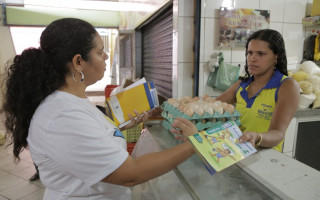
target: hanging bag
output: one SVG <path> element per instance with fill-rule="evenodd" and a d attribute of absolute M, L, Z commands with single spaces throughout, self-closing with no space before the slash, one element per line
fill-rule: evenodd
<path fill-rule="evenodd" d="M 211 73 L 208 79 L 207 84 L 208 85 L 223 91 L 227 90 L 228 88 L 238 80 L 240 68 L 237 66 L 225 63 L 224 60 L 223 54 L 224 53 L 220 52 L 219 57 L 219 67 L 215 71 Z"/>

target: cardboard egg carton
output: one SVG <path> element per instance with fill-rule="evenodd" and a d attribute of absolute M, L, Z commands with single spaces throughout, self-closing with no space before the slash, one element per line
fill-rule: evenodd
<path fill-rule="evenodd" d="M 163 121 L 163 125 L 167 130 L 171 129 L 171 124 L 177 116 L 178 117 L 179 117 L 187 119 L 194 123 L 199 131 L 209 128 L 217 127 L 224 123 L 228 121 L 235 121 L 240 126 L 240 122 L 239 118 L 240 114 L 239 112 L 235 110 L 232 114 L 227 111 L 222 112 L 224 113 L 215 112 L 211 114 L 210 114 L 204 110 L 205 111 L 203 115 L 199 115 L 198 113 L 194 113 L 194 114 L 190 116 L 183 112 L 166 101 L 162 104 L 162 111 L 161 116 L 166 119 Z"/>

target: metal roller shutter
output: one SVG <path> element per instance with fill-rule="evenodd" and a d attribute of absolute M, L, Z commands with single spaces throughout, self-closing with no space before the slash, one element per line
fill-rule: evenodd
<path fill-rule="evenodd" d="M 159 94 L 167 99 L 172 97 L 172 53 L 173 23 L 173 19 L 172 6 L 154 20 L 147 25 L 142 28 L 142 73 L 145 78 L 149 81 L 153 81 L 157 89 Z"/>

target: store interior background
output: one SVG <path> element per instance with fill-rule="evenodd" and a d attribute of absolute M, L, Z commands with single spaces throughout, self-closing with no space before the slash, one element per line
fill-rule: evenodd
<path fill-rule="evenodd" d="M 215 0 L 201 0 L 201 18 L 199 64 L 198 96 L 202 96 L 205 94 L 212 96 L 217 96 L 220 92 L 206 86 L 206 82 L 210 73 L 208 66 L 208 62 L 212 53 L 222 51 L 226 62 L 243 67 L 245 60 L 245 49 L 241 47 L 220 49 L 218 46 L 219 28 L 219 10 L 221 6 L 233 6 L 237 8 L 259 9 L 270 10 L 270 28 L 277 30 L 283 35 L 286 47 L 288 60 L 288 68 L 293 70 L 297 68 L 302 61 L 303 49 L 303 44 L 307 33 L 314 29 L 320 30 L 319 26 L 317 27 L 307 28 L 302 25 L 302 19 L 310 13 L 312 0 Z M 173 39 L 172 66 L 172 97 L 187 96 L 195 96 L 192 89 L 194 82 L 193 74 L 196 66 L 193 49 L 194 45 L 195 31 L 194 23 L 195 17 L 195 1 L 191 0 L 179 0 L 168 1 L 141 1 L 152 5 L 155 2 L 158 8 L 167 4 L 173 3 L 173 31 L 172 35 Z M 3 20 L 1 20 L 0 29 L 0 62 L 2 70 L 6 61 L 12 59 L 15 54 L 12 38 L 8 26 L 3 25 Z M 117 66 L 117 80 L 113 80 L 113 84 L 117 84 L 121 83 L 121 79 L 131 76 L 130 79 L 135 79 L 135 63 L 133 59 L 132 66 Z M 134 37 L 135 30 L 133 30 L 143 22 L 137 21 L 126 27 L 121 26 L 121 20 L 119 17 L 118 28 L 120 33 Z M 113 23 L 113 27 L 115 22 L 109 22 L 110 18 L 98 19 L 109 23 Z M 135 49 L 133 41 L 132 52 L 134 54 Z M 147 16 L 152 15 L 155 11 L 146 15 Z M 122 2 L 136 2 L 127 0 Z M 114 21 L 118 19 L 111 18 Z"/>
<path fill-rule="evenodd" d="M 172 11 L 172 53 L 171 70 L 169 76 L 172 77 L 169 97 L 200 96 L 207 94 L 211 96 L 218 96 L 221 92 L 205 84 L 210 74 L 208 63 L 212 54 L 222 51 L 226 63 L 241 66 L 240 74 L 244 72 L 243 67 L 245 63 L 245 47 L 229 47 L 219 48 L 218 44 L 219 38 L 219 26 L 220 20 L 219 11 L 220 7 L 228 7 L 253 9 L 270 10 L 270 28 L 279 31 L 283 36 L 285 43 L 289 70 L 297 70 L 303 59 L 304 42 L 306 37 L 313 31 L 320 31 L 320 25 L 305 27 L 301 20 L 310 14 L 313 0 L 200 0 L 141 0 L 137 1 L 124 0 L 120 3 L 141 3 L 152 8 L 147 11 L 128 11 L 74 10 L 58 8 L 45 8 L 49 12 L 60 12 L 67 16 L 74 16 L 76 12 L 100 28 L 113 28 L 113 35 L 119 35 L 118 39 L 114 36 L 108 38 L 107 46 L 114 47 L 111 49 L 107 48 L 110 56 L 108 66 L 113 68 L 106 71 L 110 72 L 107 82 L 99 81 L 99 86 L 87 91 L 89 97 L 94 103 L 105 106 L 104 87 L 109 84 L 118 85 L 125 79 L 131 79 L 142 78 L 136 76 L 141 63 L 137 55 L 143 51 L 137 38 L 139 27 L 150 22 L 152 18 L 157 18 L 164 8 L 171 6 Z M 3 24 L 3 16 L 2 14 L 0 28 L 0 60 L 1 72 L 6 62 L 15 56 L 15 51 L 9 27 Z M 284 152 L 294 158 L 296 135 L 300 118 L 294 118 L 288 129 L 293 134 L 287 134 Z M 18 10 L 13 19 L 14 23 L 27 23 L 23 20 L 23 16 L 18 15 L 24 12 Z M 198 19 L 195 12 L 200 9 L 200 29 L 197 35 L 195 21 Z M 194 52 L 195 40 L 199 38 L 198 52 Z M 303 121 L 319 121 L 316 115 L 312 118 L 303 119 Z M 44 23 L 38 20 L 26 22 L 31 24 Z M 5 2 L 23 2 L 23 0 L 8 0 Z M 195 79 L 194 73 L 198 73 L 198 77 Z M 195 59 L 196 53 L 198 57 L 198 63 Z M 156 82 L 154 86 L 159 87 Z M 196 85 L 198 90 L 194 91 Z M 287 148 L 286 144 L 290 144 Z"/>
<path fill-rule="evenodd" d="M 202 96 L 205 94 L 212 96 L 217 96 L 221 93 L 206 85 L 207 80 L 210 73 L 208 66 L 211 54 L 223 51 L 225 62 L 235 65 L 239 64 L 243 67 L 245 60 L 245 49 L 240 47 L 234 48 L 224 48 L 220 49 L 218 46 L 219 28 L 219 7 L 232 5 L 236 8 L 240 8 L 270 10 L 270 28 L 279 31 L 283 35 L 285 42 L 288 60 L 288 68 L 296 71 L 303 58 L 304 41 L 307 35 L 313 30 L 320 31 L 320 26 L 308 27 L 304 27 L 301 20 L 309 14 L 313 0 L 217 0 L 139 0 L 138 2 L 143 2 L 157 5 L 158 9 L 169 4 L 173 4 L 173 24 L 172 39 L 173 43 L 172 52 L 172 97 L 190 96 L 194 96 L 193 89 L 195 82 L 193 76 L 195 68 L 199 67 L 198 96 Z M 21 193 L 30 194 L 31 190 L 35 191 L 44 186 L 40 182 L 37 186 L 29 184 L 28 179 L 33 172 L 32 160 L 29 159 L 27 165 L 22 168 L 13 168 L 11 164 L 12 170 L 20 170 L 19 173 L 26 172 L 19 176 L 25 182 L 13 183 L 17 186 L 12 185 L 12 190 L 8 189 L 4 191 L 9 196 L 21 198 Z M 7 61 L 12 59 L 15 55 L 16 50 L 11 35 L 9 27 L 3 24 L 3 15 L 0 15 L 0 69 L 3 73 L 4 66 Z M 123 78 L 136 79 L 136 62 L 134 55 L 131 66 L 122 65 L 121 60 L 121 55 L 119 55 L 113 76 L 114 79 L 102 84 L 98 89 L 93 91 L 101 97 L 98 101 L 103 104 L 104 97 L 103 94 L 104 85 L 111 84 L 119 84 Z M 144 21 L 138 21 L 130 22 L 129 26 L 124 26 L 119 17 L 114 17 L 102 19 L 93 15 L 91 17 L 109 25 L 103 28 L 116 28 L 123 37 L 130 37 L 135 38 L 135 28 L 147 21 L 149 16 L 156 12 L 156 10 L 146 14 Z M 195 13 L 196 2 L 201 2 L 200 7 L 201 11 L 200 20 L 200 38 L 199 65 L 194 60 L 195 20 L 196 20 Z M 286 138 L 292 145 L 288 149 L 287 155 L 292 156 L 294 135 L 290 139 Z M 132 40 L 132 55 L 138 48 Z M 295 122 L 300 120 L 297 117 L 292 124 L 296 130 Z M 7 3 L 11 0 L 0 0 L 0 3 Z M 12 0 L 11 2 L 23 2 L 23 0 Z M 124 2 L 137 2 L 133 0 L 119 1 Z M 319 121 L 318 116 L 314 116 L 314 121 Z M 7 164 L 2 162 L 0 169 Z M 33 199 L 29 196 L 24 199 Z M 43 189 L 41 189 L 40 195 L 42 195 Z M 31 187 L 30 191 L 24 191 L 26 190 Z"/>

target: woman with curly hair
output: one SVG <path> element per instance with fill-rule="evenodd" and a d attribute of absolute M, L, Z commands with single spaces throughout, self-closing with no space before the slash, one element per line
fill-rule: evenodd
<path fill-rule="evenodd" d="M 19 155 L 23 149 L 29 148 L 33 160 L 40 170 L 40 179 L 46 188 L 44 199 L 56 200 L 67 199 L 131 199 L 131 192 L 129 187 L 159 176 L 169 171 L 194 154 L 191 143 L 187 141 L 168 150 L 144 155 L 134 160 L 126 151 L 126 142 L 119 128 L 88 100 L 85 91 L 86 87 L 103 78 L 108 56 L 104 51 L 102 39 L 91 24 L 79 19 L 65 18 L 52 22 L 43 32 L 40 39 L 40 49 L 32 48 L 24 50 L 21 55 L 16 56 L 7 71 L 6 90 L 4 108 L 6 119 L 5 124 L 8 132 L 12 134 L 14 157 L 19 160 Z M 172 126 L 180 128 L 186 137 L 197 132 L 197 128 L 190 129 L 185 127 L 192 122 L 182 119 L 177 119 Z"/>
<path fill-rule="evenodd" d="M 246 44 L 246 62 L 245 69 L 246 75 L 242 77 L 226 91 L 216 99 L 235 105 L 237 110 L 241 114 L 240 119 L 241 124 L 240 128 L 244 133 L 240 140 L 245 141 L 249 141 L 254 145 L 265 147 L 272 147 L 278 151 L 282 151 L 282 145 L 286 130 L 296 111 L 299 99 L 299 85 L 295 80 L 287 77 L 287 61 L 284 41 L 280 33 L 274 30 L 268 29 L 263 29 L 255 32 L 250 36 Z"/>

